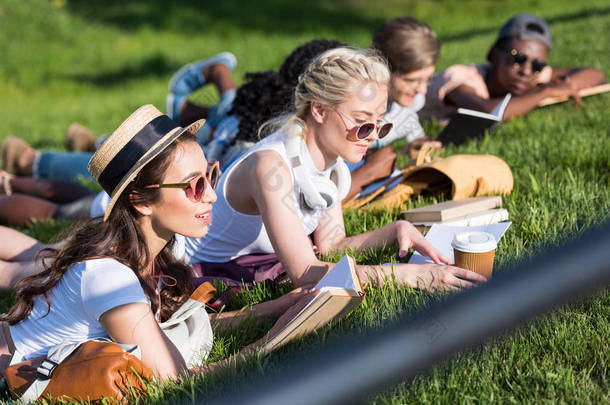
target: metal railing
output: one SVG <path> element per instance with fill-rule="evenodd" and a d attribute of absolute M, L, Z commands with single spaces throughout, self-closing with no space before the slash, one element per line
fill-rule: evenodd
<path fill-rule="evenodd" d="M 501 273 L 483 286 L 455 295 L 423 312 L 398 321 L 385 329 L 373 331 L 358 337 L 332 339 L 317 350 L 300 354 L 293 361 L 243 384 L 238 391 L 227 390 L 208 398 L 195 397 L 195 403 L 220 404 L 332 404 L 353 403 L 392 385 L 409 380 L 459 351 L 483 343 L 486 339 L 500 334 L 556 306 L 610 284 L 610 222 L 605 227 L 589 232 L 570 244 L 547 252 L 512 271 Z"/>

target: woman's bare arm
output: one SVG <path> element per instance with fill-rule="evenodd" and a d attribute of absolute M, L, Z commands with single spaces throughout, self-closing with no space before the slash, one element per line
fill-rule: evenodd
<path fill-rule="evenodd" d="M 276 152 L 270 153 L 256 153 L 246 160 L 232 173 L 228 187 L 239 187 L 241 195 L 252 195 L 252 202 L 256 208 L 249 213 L 260 212 L 273 247 L 289 277 L 296 286 L 314 286 L 335 264 L 324 262 L 317 258 L 310 240 L 303 230 L 293 196 L 293 183 L 288 167 Z M 325 211 L 314 233 L 315 243 L 321 252 L 348 247 L 362 248 L 375 247 L 392 241 L 397 242 L 405 253 L 411 246 L 440 263 L 448 261 L 430 245 L 417 230 L 405 221 L 399 221 L 382 228 L 346 239 L 341 207 L 338 205 Z M 417 288 L 435 290 L 442 286 L 449 288 L 467 287 L 475 283 L 485 281 L 485 278 L 475 273 L 449 266 L 433 265 L 403 265 L 393 268 L 389 266 L 358 266 L 357 270 L 362 277 L 363 282 L 382 283 L 394 273 L 398 282 L 408 284 Z M 243 201 L 237 201 L 237 205 L 242 205 Z"/>
<path fill-rule="evenodd" d="M 140 350 L 142 362 L 151 369 L 154 375 L 161 379 L 177 379 L 179 375 L 187 371 L 186 364 L 179 351 L 160 329 L 149 306 L 144 303 L 132 303 L 116 307 L 102 314 L 99 321 L 113 341 L 126 344 L 137 344 Z"/>
<path fill-rule="evenodd" d="M 568 80 L 569 84 L 575 89 L 578 90 L 598 85 L 604 83 L 606 80 L 605 74 L 601 69 L 587 68 L 553 68 L 552 81 Z"/>
<path fill-rule="evenodd" d="M 539 85 L 525 94 L 511 97 L 504 114 L 504 120 L 515 117 L 524 115 L 537 107 L 542 100 L 548 97 L 558 97 L 565 96 L 574 98 L 577 102 L 579 101 L 578 90 L 603 83 L 605 79 L 604 72 L 598 69 L 582 68 L 567 69 L 554 67 L 551 82 Z M 502 97 L 484 98 L 477 95 L 474 90 L 466 85 L 462 85 L 447 94 L 446 99 L 456 106 L 490 113 L 502 101 Z"/>
<path fill-rule="evenodd" d="M 210 320 L 216 332 L 226 333 L 237 327 L 246 319 L 251 318 L 259 320 L 265 319 L 269 320 L 278 318 L 302 298 L 311 292 L 301 288 L 297 288 L 276 299 L 245 307 L 244 309 L 233 311 L 225 311 L 218 313 L 209 314 Z"/>
<path fill-rule="evenodd" d="M 261 216 L 272 245 L 288 276 L 295 286 L 302 287 L 314 285 L 328 270 L 327 266 L 319 262 L 313 250 L 312 244 L 305 232 L 298 215 L 298 208 L 295 203 L 292 177 L 288 167 L 280 155 L 273 151 L 261 151 L 251 155 L 235 168 L 228 180 L 227 186 L 227 198 L 233 207 L 241 212 Z"/>

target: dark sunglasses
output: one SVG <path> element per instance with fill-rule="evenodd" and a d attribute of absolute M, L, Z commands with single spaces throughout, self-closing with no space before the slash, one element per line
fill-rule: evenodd
<path fill-rule="evenodd" d="M 512 63 L 522 66 L 526 63 L 529 58 L 528 56 L 520 52 L 515 49 L 508 49 L 504 51 L 509 54 L 512 60 Z M 542 71 L 546 67 L 547 63 L 543 61 L 536 59 L 531 59 L 531 68 L 534 73 L 538 73 Z"/>
<path fill-rule="evenodd" d="M 335 110 L 340 117 L 342 117 L 342 121 L 348 131 L 348 135 L 347 139 L 353 142 L 357 142 L 360 140 L 366 139 L 368 137 L 372 134 L 374 130 L 378 129 L 378 136 L 380 139 L 384 137 L 392 130 L 393 124 L 389 123 L 384 124 L 379 127 L 373 122 L 366 122 L 359 125 L 355 122 L 349 117 L 337 110 Z M 350 129 L 345 122 L 344 118 L 346 118 L 356 125 Z"/>
<path fill-rule="evenodd" d="M 145 188 L 183 188 L 187 198 L 194 202 L 199 202 L 205 193 L 207 184 L 209 184 L 213 190 L 217 185 L 220 173 L 219 166 L 219 162 L 214 162 L 208 166 L 207 175 L 199 175 L 188 181 L 183 183 L 174 183 L 156 184 L 145 186 Z"/>

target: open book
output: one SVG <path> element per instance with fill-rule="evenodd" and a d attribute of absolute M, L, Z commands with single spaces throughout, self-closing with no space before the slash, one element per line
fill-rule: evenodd
<path fill-rule="evenodd" d="M 486 131 L 492 129 L 501 122 L 506 108 L 511 97 L 509 92 L 490 114 L 479 111 L 462 108 L 458 108 L 457 112 L 451 119 L 449 123 L 438 136 L 438 140 L 446 144 L 452 143 L 457 145 L 462 143 L 469 139 L 482 137 Z"/>
<path fill-rule="evenodd" d="M 263 349 L 268 352 L 286 343 L 295 337 L 309 333 L 326 325 L 332 320 L 337 321 L 346 315 L 364 299 L 364 293 L 358 276 L 355 270 L 355 260 L 346 254 L 325 276 L 315 287 L 321 292 L 316 296 L 280 331 L 275 335 L 270 337 Z"/>

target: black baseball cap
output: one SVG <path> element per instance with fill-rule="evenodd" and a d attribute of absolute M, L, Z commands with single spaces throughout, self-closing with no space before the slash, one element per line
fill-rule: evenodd
<path fill-rule="evenodd" d="M 514 16 L 507 21 L 501 28 L 496 42 L 503 38 L 508 37 L 515 36 L 521 39 L 535 39 L 541 41 L 546 45 L 549 51 L 551 47 L 551 31 L 547 23 L 542 19 L 536 16 L 527 13 L 523 13 Z"/>

